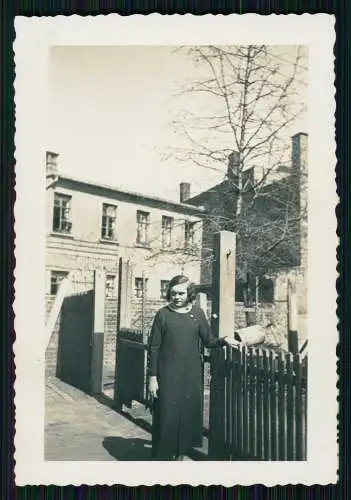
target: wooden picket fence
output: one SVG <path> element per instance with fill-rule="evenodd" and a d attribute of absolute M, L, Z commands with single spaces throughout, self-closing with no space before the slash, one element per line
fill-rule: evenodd
<path fill-rule="evenodd" d="M 209 450 L 213 442 L 218 443 L 223 437 L 220 433 L 223 427 L 225 433 L 223 450 L 220 455 L 220 460 L 264 460 L 295 461 L 306 460 L 307 400 L 307 358 L 286 352 L 278 352 L 272 349 L 267 349 L 242 346 L 238 349 L 228 348 L 221 350 L 220 357 L 205 357 L 206 363 L 210 359 L 211 369 L 216 377 L 222 377 L 222 384 L 215 380 L 215 387 L 224 386 L 223 398 L 219 400 L 211 385 L 210 399 L 214 398 L 216 404 L 211 406 L 209 437 Z M 148 405 L 147 382 L 147 336 L 138 330 L 121 329 L 118 336 L 115 387 L 115 405 L 117 409 L 125 405 L 130 407 L 133 400 Z M 215 424 L 223 421 L 225 426 Z"/>
<path fill-rule="evenodd" d="M 307 397 L 307 358 L 285 352 L 277 352 L 271 349 L 249 348 L 243 346 L 239 349 L 227 348 L 224 360 L 226 367 L 222 372 L 225 378 L 225 390 L 224 407 L 217 411 L 225 411 L 225 441 L 226 459 L 271 460 L 287 461 L 306 460 Z M 212 439 L 216 439 L 215 433 L 211 432 Z"/>

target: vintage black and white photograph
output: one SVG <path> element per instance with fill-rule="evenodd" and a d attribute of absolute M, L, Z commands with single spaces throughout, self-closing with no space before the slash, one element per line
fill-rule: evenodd
<path fill-rule="evenodd" d="M 281 43 L 236 41 L 232 43 L 185 43 L 51 44 L 46 57 L 45 140 L 40 137 L 44 231 L 40 238 L 44 258 L 39 272 L 44 286 L 41 295 L 44 358 L 42 362 L 43 386 L 43 461 L 53 468 L 56 463 L 102 462 L 152 462 L 198 462 L 224 462 L 232 464 L 260 462 L 308 463 L 310 438 L 316 424 L 308 416 L 312 405 L 310 382 L 313 351 L 309 268 L 311 261 L 311 225 L 319 226 L 309 207 L 313 179 L 309 141 L 315 130 L 311 130 L 311 49 L 308 42 L 287 43 L 282 36 Z M 334 163 L 320 169 L 333 180 Z"/>

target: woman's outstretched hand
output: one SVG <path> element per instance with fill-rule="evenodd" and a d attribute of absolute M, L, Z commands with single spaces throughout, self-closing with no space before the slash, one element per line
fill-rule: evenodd
<path fill-rule="evenodd" d="M 238 341 L 233 338 L 235 337 L 225 337 L 224 340 L 226 344 L 234 348 L 238 348 L 239 347 L 241 343 Z"/>
<path fill-rule="evenodd" d="M 158 386 L 157 377 L 155 376 L 150 376 L 149 383 L 149 393 L 152 398 L 157 398 L 158 394 L 157 395 L 158 390 Z"/>

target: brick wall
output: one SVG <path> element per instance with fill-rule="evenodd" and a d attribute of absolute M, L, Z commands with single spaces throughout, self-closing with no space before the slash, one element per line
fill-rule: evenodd
<path fill-rule="evenodd" d="M 105 306 L 104 341 L 104 363 L 111 366 L 115 365 L 116 344 L 117 326 L 118 320 L 117 316 L 118 308 L 118 303 L 117 298 L 105 298 Z"/>
<path fill-rule="evenodd" d="M 144 329 L 150 330 L 153 319 L 156 313 L 161 307 L 165 306 L 167 302 L 161 299 L 145 299 L 144 306 L 144 316 L 143 313 L 143 303 L 142 299 L 133 298 L 132 303 L 132 328 L 142 329 L 142 324 L 144 321 Z"/>

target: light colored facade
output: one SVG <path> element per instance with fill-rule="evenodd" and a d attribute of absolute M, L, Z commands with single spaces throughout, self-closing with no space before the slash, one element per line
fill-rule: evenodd
<path fill-rule="evenodd" d="M 106 272 L 108 293 L 116 297 L 117 291 L 119 258 L 132 260 L 134 272 L 133 279 L 135 296 L 140 296 L 143 285 L 146 286 L 146 295 L 150 298 L 160 299 L 165 290 L 166 282 L 176 274 L 184 273 L 197 283 L 200 279 L 200 262 L 199 258 L 202 241 L 202 209 L 183 203 L 178 203 L 96 184 L 83 180 L 60 175 L 57 168 L 57 154 L 47 153 L 47 226 L 46 255 L 47 295 L 54 295 L 60 280 L 67 273 L 71 271 L 75 282 L 80 282 L 83 289 L 91 285 L 92 271 L 96 269 L 102 269 Z M 180 200 L 185 186 L 181 185 Z"/>

